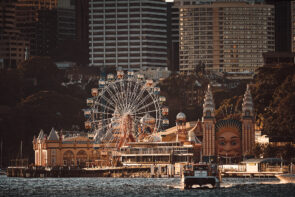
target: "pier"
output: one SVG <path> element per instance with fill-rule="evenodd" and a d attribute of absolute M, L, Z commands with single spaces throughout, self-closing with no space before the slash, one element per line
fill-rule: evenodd
<path fill-rule="evenodd" d="M 275 178 L 275 175 L 282 174 L 284 173 L 282 172 L 241 172 L 231 171 L 227 171 L 222 173 L 222 177 L 228 177 L 245 178 Z"/>
<path fill-rule="evenodd" d="M 39 167 L 35 166 L 31 167 L 18 166 L 20 167 L 11 166 L 7 168 L 7 176 L 10 177 L 37 178 L 41 177 L 115 177 L 120 178 L 118 177 L 125 178 L 152 178 L 167 177 L 165 178 L 177 176 L 172 169 L 168 168 L 163 168 L 162 166 L 152 165 L 147 165 L 145 166 L 134 166 L 112 167 L 85 168 L 73 167 L 55 167 L 51 168 L 45 167 Z"/>
<path fill-rule="evenodd" d="M 151 177 L 151 167 L 121 167 L 99 168 L 89 168 L 89 169 L 73 167 L 56 167 L 52 168 L 36 167 L 8 167 L 7 172 L 7 177 L 22 177 L 26 178 L 51 177 Z"/>

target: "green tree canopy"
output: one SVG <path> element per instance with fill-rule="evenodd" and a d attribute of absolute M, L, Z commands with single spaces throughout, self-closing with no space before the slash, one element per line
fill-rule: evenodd
<path fill-rule="evenodd" d="M 255 78 L 255 82 L 253 88 L 253 97 L 255 109 L 257 110 L 257 118 L 259 118 L 258 122 L 260 122 L 264 133 L 269 135 L 272 138 L 277 138 L 283 140 L 291 140 L 295 141 L 295 74 L 295 66 L 290 64 L 286 64 L 282 65 L 278 65 L 273 67 L 264 67 L 260 68 L 258 73 Z"/>

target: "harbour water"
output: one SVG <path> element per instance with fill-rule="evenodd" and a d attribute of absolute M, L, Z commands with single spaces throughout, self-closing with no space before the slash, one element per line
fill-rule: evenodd
<path fill-rule="evenodd" d="M 50 196 L 54 197 L 65 196 L 143 196 L 209 196 L 236 196 L 240 197 L 247 196 L 282 196 L 282 197 L 295 195 L 295 184 L 280 183 L 278 179 L 274 178 L 224 178 L 220 189 L 200 189 L 183 190 L 179 178 L 95 178 L 17 178 L 2 176 L 0 176 L 0 196 Z"/>

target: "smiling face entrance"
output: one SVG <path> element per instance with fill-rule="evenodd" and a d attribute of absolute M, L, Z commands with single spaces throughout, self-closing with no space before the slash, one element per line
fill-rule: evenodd
<path fill-rule="evenodd" d="M 239 130 L 237 128 L 227 127 L 222 127 L 224 128 L 220 128 L 218 132 L 216 134 L 216 139 L 217 155 L 223 157 L 237 157 L 241 156 L 241 138 Z"/>

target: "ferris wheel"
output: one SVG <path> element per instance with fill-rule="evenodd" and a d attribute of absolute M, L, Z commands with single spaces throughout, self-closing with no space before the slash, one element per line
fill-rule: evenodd
<path fill-rule="evenodd" d="M 145 80 L 142 74 L 135 75 L 133 71 L 128 71 L 127 74 L 122 71 L 117 71 L 117 77 L 113 74 L 108 74 L 105 79 L 101 78 L 99 81 L 98 88 L 92 88 L 92 98 L 87 98 L 87 104 L 90 108 L 83 111 L 88 120 L 85 123 L 85 127 L 94 131 L 95 133 L 95 139 L 97 143 L 112 144 L 117 147 L 121 147 L 125 142 L 129 141 L 133 142 L 143 140 L 160 131 L 163 127 L 168 126 L 169 122 L 167 118 L 169 108 L 164 106 L 166 99 L 164 96 L 160 96 L 160 88 L 156 86 L 153 80 Z"/>

